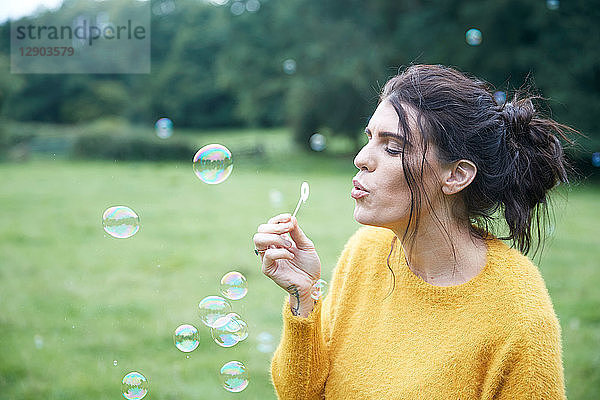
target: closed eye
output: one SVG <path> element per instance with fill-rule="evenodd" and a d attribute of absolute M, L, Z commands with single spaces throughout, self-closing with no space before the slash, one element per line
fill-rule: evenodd
<path fill-rule="evenodd" d="M 386 146 L 385 151 L 391 155 L 399 155 L 403 153 L 402 150 L 398 150 L 392 149 Z"/>

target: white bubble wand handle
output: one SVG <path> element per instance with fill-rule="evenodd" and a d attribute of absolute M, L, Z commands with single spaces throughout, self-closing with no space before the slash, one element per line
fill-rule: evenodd
<path fill-rule="evenodd" d="M 302 203 L 305 203 L 308 198 L 309 194 L 309 186 L 307 182 L 303 182 L 301 186 L 301 194 L 299 200 L 295 209 L 292 215 L 294 217 L 295 217 Z"/>

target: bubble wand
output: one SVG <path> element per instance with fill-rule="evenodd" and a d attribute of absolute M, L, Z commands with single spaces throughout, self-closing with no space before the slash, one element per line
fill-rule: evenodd
<path fill-rule="evenodd" d="M 297 205 L 291 217 L 295 217 L 302 203 L 305 203 L 308 198 L 309 194 L 309 186 L 307 182 L 303 182 L 301 186 L 301 194 Z"/>

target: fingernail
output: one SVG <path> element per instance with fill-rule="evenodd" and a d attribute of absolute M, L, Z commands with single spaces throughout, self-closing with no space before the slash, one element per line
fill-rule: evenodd
<path fill-rule="evenodd" d="M 289 241 L 288 240 L 284 240 L 284 245 L 287 247 L 291 247 L 292 245 L 293 244 Z"/>

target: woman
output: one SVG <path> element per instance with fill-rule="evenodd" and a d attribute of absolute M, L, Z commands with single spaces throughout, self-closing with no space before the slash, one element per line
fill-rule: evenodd
<path fill-rule="evenodd" d="M 284 308 L 283 336 L 272 360 L 272 379 L 280 399 L 565 399 L 560 326 L 540 272 L 527 256 L 535 227 L 539 236 L 540 215 L 547 216 L 547 192 L 561 182 L 567 182 L 566 163 L 558 136 L 565 138 L 570 128 L 539 116 L 529 98 L 516 98 L 504 105 L 496 105 L 488 85 L 448 67 L 415 64 L 385 83 L 379 103 L 366 128 L 368 142 L 353 160 L 359 171 L 353 179 L 354 218 L 363 225 L 346 244 L 336 267 L 326 299 L 315 301 L 310 296 L 312 284 L 320 278 L 321 266 L 315 247 L 289 214 L 278 215 L 259 227 L 253 240 L 265 274 L 290 294 Z M 509 228 L 508 237 L 518 249 L 510 247 L 488 231 L 488 223 L 499 209 Z"/>

